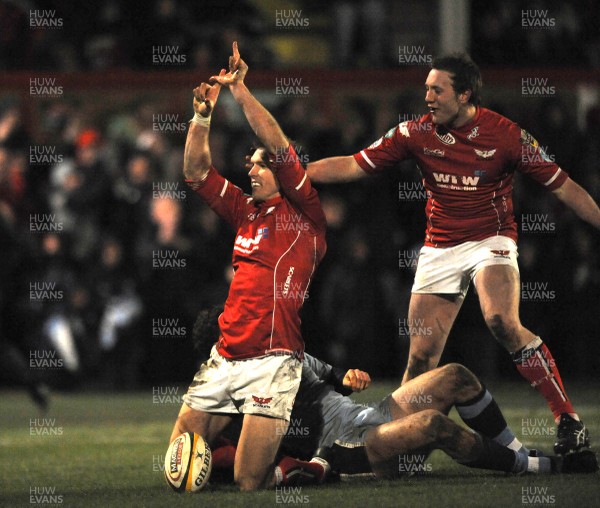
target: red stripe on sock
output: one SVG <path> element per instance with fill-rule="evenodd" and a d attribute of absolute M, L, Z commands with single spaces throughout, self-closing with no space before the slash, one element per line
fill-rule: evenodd
<path fill-rule="evenodd" d="M 521 375 L 539 392 L 544 396 L 555 418 L 559 418 L 562 413 L 575 413 L 572 405 L 567 396 L 555 361 L 546 345 L 543 342 L 542 345 L 535 350 L 535 354 L 527 358 L 523 359 L 521 363 L 517 363 L 517 368 Z"/>

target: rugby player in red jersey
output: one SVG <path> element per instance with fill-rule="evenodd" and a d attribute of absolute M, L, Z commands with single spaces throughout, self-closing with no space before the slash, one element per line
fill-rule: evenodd
<path fill-rule="evenodd" d="M 425 244 L 421 250 L 409 307 L 409 323 L 421 323 L 411 333 L 409 357 L 403 383 L 438 365 L 448 335 L 458 313 L 471 281 L 475 283 L 483 315 L 491 332 L 510 353 L 520 374 L 545 397 L 558 425 L 555 452 L 561 454 L 589 446 L 588 432 L 576 413 L 566 393 L 555 361 L 541 338 L 523 326 L 519 317 L 520 282 L 517 261 L 517 228 L 513 214 L 512 193 L 514 174 L 518 171 L 526 174 L 549 190 L 582 219 L 600 229 L 600 209 L 590 195 L 549 158 L 531 135 L 512 121 L 479 105 L 482 80 L 477 66 L 466 54 L 455 54 L 435 59 L 425 83 L 425 100 L 430 112 L 415 121 L 402 122 L 370 146 L 351 156 L 327 158 L 308 165 L 308 174 L 312 181 L 321 183 L 349 181 L 382 171 L 405 159 L 415 159 L 421 172 L 427 195 Z M 430 335 L 421 335 L 419 330 L 427 330 Z"/>
<path fill-rule="evenodd" d="M 287 427 L 301 376 L 304 345 L 300 332 L 300 310 L 313 275 L 326 250 L 325 236 L 326 222 L 317 193 L 311 185 L 295 151 L 275 120 L 247 89 L 243 81 L 248 69 L 235 44 L 229 63 L 229 74 L 222 70 L 219 76 L 211 78 L 216 84 L 203 83 L 194 90 L 194 117 L 190 124 L 184 153 L 184 173 L 187 183 L 218 215 L 233 226 L 237 232 L 233 252 L 232 264 L 235 272 L 223 312 L 219 318 L 220 337 L 208 360 L 202 364 L 187 392 L 170 440 L 184 432 L 192 431 L 202 435 L 211 445 L 230 421 L 231 415 L 244 414 L 244 420 L 235 457 L 234 477 L 241 490 L 252 490 L 270 486 L 273 480 L 274 463 L 283 433 Z M 212 165 L 208 140 L 211 116 L 222 85 L 227 85 L 243 111 L 250 125 L 265 147 L 256 150 L 250 159 L 251 197 L 222 177 Z"/>

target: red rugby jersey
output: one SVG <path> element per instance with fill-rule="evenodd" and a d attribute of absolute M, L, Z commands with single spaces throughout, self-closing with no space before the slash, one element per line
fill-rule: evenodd
<path fill-rule="evenodd" d="M 313 275 L 326 250 L 325 234 L 326 220 L 317 194 L 300 163 L 292 146 L 272 167 L 280 185 L 280 196 L 259 203 L 223 177 L 212 166 L 204 182 L 186 181 L 195 192 L 222 218 L 228 222 L 237 230 L 232 259 L 234 275 L 223 311 L 219 318 L 221 334 L 217 348 L 222 357 L 240 359 L 279 353 L 297 355 L 302 358 L 304 346 L 300 331 L 300 310 L 304 302 Z"/>
<path fill-rule="evenodd" d="M 475 117 L 464 126 L 449 130 L 433 124 L 430 113 L 418 119 L 401 123 L 367 148 L 353 156 L 362 169 L 369 173 L 377 173 L 409 157 L 416 160 L 428 198 L 425 212 L 427 222 L 425 245 L 436 247 L 448 247 L 468 241 L 476 241 L 497 235 L 505 235 L 517 241 L 517 228 L 513 214 L 512 191 L 515 170 L 525 173 L 552 191 L 558 188 L 568 179 L 568 174 L 552 161 L 534 138 L 517 124 L 490 110 L 478 107 Z"/>

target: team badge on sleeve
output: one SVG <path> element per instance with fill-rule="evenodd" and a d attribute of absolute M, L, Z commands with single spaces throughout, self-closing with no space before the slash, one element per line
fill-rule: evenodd
<path fill-rule="evenodd" d="M 383 137 L 387 138 L 388 139 L 393 137 L 395 133 L 397 128 L 403 124 L 399 124 L 399 126 L 396 126 L 388 130 L 388 131 Z M 406 123 L 405 121 L 404 123 Z"/>
<path fill-rule="evenodd" d="M 525 145 L 529 145 L 535 148 L 537 148 L 539 145 L 538 141 L 529 133 L 524 129 L 521 129 L 521 133 L 520 138 L 521 144 Z"/>
<path fill-rule="evenodd" d="M 538 141 L 529 133 L 525 129 L 521 129 L 521 134 L 520 139 L 524 152 L 523 157 L 526 161 L 531 163 L 536 162 L 555 162 L 552 156 L 548 156 L 545 149 L 539 145 Z M 536 155 L 538 151 L 540 155 Z"/>
<path fill-rule="evenodd" d="M 371 144 L 367 149 L 372 149 L 378 147 L 382 143 L 384 139 L 388 139 L 392 138 L 395 134 L 397 129 L 399 129 L 401 134 L 406 137 L 410 137 L 409 130 L 408 132 L 407 122 L 404 122 L 388 130 L 385 135 L 380 138 Z"/>

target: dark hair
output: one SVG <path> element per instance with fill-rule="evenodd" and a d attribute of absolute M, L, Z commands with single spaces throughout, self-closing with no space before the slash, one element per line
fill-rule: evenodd
<path fill-rule="evenodd" d="M 267 148 L 259 140 L 255 140 L 251 145 L 251 149 L 250 156 L 251 156 L 258 150 L 262 150 L 261 159 L 268 167 L 270 165 L 269 156 L 269 152 Z"/>
<path fill-rule="evenodd" d="M 432 68 L 438 70 L 449 72 L 452 76 L 452 85 L 455 92 L 460 93 L 470 90 L 471 94 L 469 98 L 469 102 L 475 105 L 479 104 L 481 100 L 480 94 L 482 86 L 482 80 L 480 71 L 476 63 L 465 53 L 454 53 L 435 58 L 432 63 Z"/>
<path fill-rule="evenodd" d="M 305 150 L 303 145 L 297 144 L 294 140 L 288 139 L 289 142 L 293 147 L 297 155 L 302 166 L 306 171 L 307 167 L 307 162 L 308 156 Z M 257 150 L 262 150 L 261 160 L 268 166 L 270 167 L 271 163 L 269 159 L 269 152 L 262 142 L 256 138 L 251 147 L 253 153 Z"/>
<path fill-rule="evenodd" d="M 220 335 L 220 331 L 218 323 L 218 318 L 224 309 L 223 305 L 217 305 L 204 309 L 199 312 L 193 327 L 192 336 L 192 340 L 194 348 L 199 354 L 202 361 L 206 360 L 210 355 L 210 351 L 214 343 L 218 341 Z"/>

